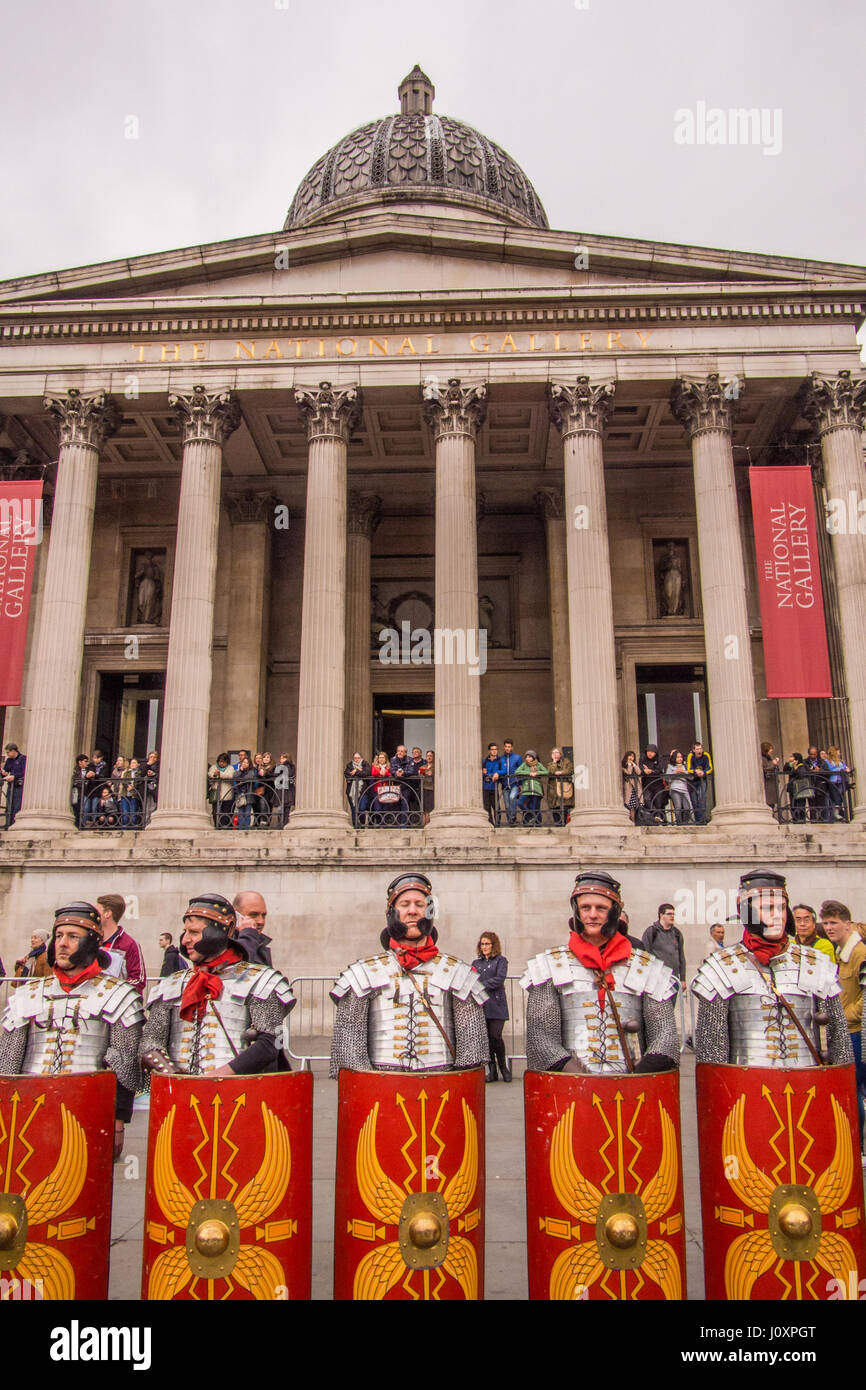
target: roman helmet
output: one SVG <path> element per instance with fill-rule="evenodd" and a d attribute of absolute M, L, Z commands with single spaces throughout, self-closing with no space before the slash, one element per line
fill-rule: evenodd
<path fill-rule="evenodd" d="M 576 933 L 583 933 L 583 928 L 577 910 L 577 900 L 579 896 L 592 893 L 607 898 L 611 904 L 603 933 L 605 937 L 612 937 L 616 932 L 623 901 L 620 894 L 621 884 L 604 870 L 588 870 L 577 874 L 570 900 L 572 908 L 571 926 Z"/>
<path fill-rule="evenodd" d="M 767 888 L 779 891 L 784 895 L 786 904 L 786 917 L 785 928 L 787 935 L 795 936 L 795 925 L 788 895 L 785 877 L 775 871 L 762 869 L 753 869 L 742 875 L 739 881 L 738 900 L 738 910 L 740 923 L 756 935 L 763 935 L 765 929 L 757 910 L 753 910 L 759 901 L 761 889 Z"/>
<path fill-rule="evenodd" d="M 111 962 L 108 953 L 99 949 L 104 934 L 99 909 L 91 903 L 83 901 L 76 901 L 55 911 L 54 921 L 51 939 L 47 947 L 47 958 L 50 966 L 54 967 L 55 961 L 54 936 L 58 927 L 65 925 L 83 928 L 87 934 L 70 960 L 70 965 L 76 970 L 83 970 L 97 960 L 103 969 Z"/>
<path fill-rule="evenodd" d="M 191 898 L 187 909 L 183 916 L 184 924 L 189 917 L 205 918 L 208 923 L 195 947 L 197 954 L 206 960 L 222 953 L 229 945 L 246 959 L 247 955 L 245 947 L 237 938 L 236 911 L 228 900 L 220 895 L 204 893 Z"/>
<path fill-rule="evenodd" d="M 380 937 L 383 948 L 387 950 L 390 940 L 401 941 L 406 937 L 406 928 L 399 917 L 396 906 L 396 901 L 404 892 L 415 890 L 424 894 L 426 899 L 425 916 L 428 923 L 428 934 L 434 942 L 438 939 L 438 932 L 433 922 L 435 907 L 431 880 L 424 874 L 415 870 L 402 873 L 392 880 L 387 889 L 386 898 L 386 919 L 387 925 Z"/>

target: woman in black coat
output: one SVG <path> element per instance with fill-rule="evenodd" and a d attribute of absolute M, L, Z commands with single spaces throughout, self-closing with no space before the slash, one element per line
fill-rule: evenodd
<path fill-rule="evenodd" d="M 478 956 L 472 964 L 489 996 L 484 1008 L 490 1051 L 487 1080 L 491 1082 L 497 1080 L 497 1061 L 503 1081 L 512 1081 L 512 1073 L 507 1061 L 502 1035 L 504 1024 L 509 1017 L 505 986 L 508 969 L 508 961 L 502 954 L 499 938 L 494 932 L 485 932 L 480 937 L 477 946 Z"/>

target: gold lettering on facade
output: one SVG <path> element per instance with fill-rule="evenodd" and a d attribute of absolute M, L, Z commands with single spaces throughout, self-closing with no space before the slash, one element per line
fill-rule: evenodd
<path fill-rule="evenodd" d="M 264 359 L 267 359 L 273 356 L 281 359 L 283 355 L 276 340 L 272 340 L 267 350 L 264 355 Z"/>
<path fill-rule="evenodd" d="M 343 337 L 338 340 L 336 344 L 336 352 L 338 356 L 353 356 L 357 350 L 357 340 L 352 337 Z M 345 350 L 342 345 L 347 342 L 351 344 L 350 350 Z"/>
<path fill-rule="evenodd" d="M 247 344 L 238 340 L 235 345 L 236 349 L 235 354 L 235 360 L 240 359 L 243 353 L 250 359 L 255 358 L 255 352 L 256 344 L 254 340 Z"/>
<path fill-rule="evenodd" d="M 417 355 L 411 337 L 404 337 L 396 355 L 401 355 L 406 351 L 413 355 Z"/>
<path fill-rule="evenodd" d="M 648 330 L 645 335 L 639 330 L 635 330 L 637 336 L 640 340 L 640 345 L 641 349 L 646 349 L 648 345 L 648 340 L 652 331 L 653 330 Z"/>
<path fill-rule="evenodd" d="M 485 333 L 478 333 L 471 336 L 469 345 L 471 350 L 477 352 L 489 352 L 489 335 Z M 480 347 L 476 345 L 476 338 L 482 338 L 484 341 Z"/>
<path fill-rule="evenodd" d="M 139 353 L 138 360 L 137 358 L 139 364 L 143 363 L 144 357 L 145 345 L 141 344 L 138 349 Z"/>
<path fill-rule="evenodd" d="M 324 339 L 320 338 L 318 341 L 319 345 L 319 349 L 318 356 L 323 358 L 325 355 L 324 347 L 325 347 Z"/>
<path fill-rule="evenodd" d="M 621 340 L 620 331 L 608 331 L 607 336 L 607 346 L 610 351 L 614 346 L 614 341 L 619 348 L 624 350 L 624 346 Z"/>
<path fill-rule="evenodd" d="M 207 343 L 193 343 L 192 345 L 193 353 L 192 358 L 193 362 L 207 359 Z"/>
<path fill-rule="evenodd" d="M 582 331 L 580 334 L 580 338 L 579 347 L 582 352 L 590 348 L 591 348 L 592 331 Z"/>
<path fill-rule="evenodd" d="M 554 342 L 554 351 L 560 351 L 560 332 L 553 332 Z"/>
<path fill-rule="evenodd" d="M 168 354 L 173 352 L 173 358 L 170 360 L 178 361 L 180 357 L 180 344 L 162 344 L 161 362 L 169 361 Z"/>
<path fill-rule="evenodd" d="M 530 332 L 528 336 L 529 338 L 529 351 L 531 352 L 540 351 L 541 349 L 536 347 L 535 341 L 536 337 L 536 333 Z"/>
<path fill-rule="evenodd" d="M 515 352 L 519 351 L 510 332 L 508 333 L 503 338 L 499 351 L 503 353 L 507 349 Z"/>
<path fill-rule="evenodd" d="M 372 356 L 374 352 L 374 348 L 383 355 L 388 355 L 388 349 L 389 341 L 388 337 L 382 340 L 371 337 L 368 340 L 368 355 Z"/>
<path fill-rule="evenodd" d="M 432 335 L 427 335 L 426 342 L 427 342 L 426 351 L 427 355 L 438 355 L 441 349 L 433 347 L 433 339 Z"/>

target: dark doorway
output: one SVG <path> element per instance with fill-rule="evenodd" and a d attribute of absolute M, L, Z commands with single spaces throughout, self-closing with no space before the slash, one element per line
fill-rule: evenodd
<path fill-rule="evenodd" d="M 429 692 L 413 692 L 406 694 L 374 694 L 373 746 L 370 756 L 370 762 L 378 751 L 385 751 L 391 758 L 399 745 L 404 744 L 411 753 L 412 746 L 419 746 L 425 755 L 428 749 L 435 749 L 434 733 L 435 727 L 433 694 Z"/>
<path fill-rule="evenodd" d="M 143 762 L 148 752 L 160 746 L 164 698 L 165 672 L 161 671 L 125 674 L 121 672 L 101 672 L 94 746 L 99 748 L 110 762 L 119 755 L 128 758 L 135 757 Z"/>
<path fill-rule="evenodd" d="M 706 748 L 711 748 L 707 706 L 705 669 L 703 665 L 638 665 L 635 672 L 637 693 L 640 747 L 638 754 L 650 744 L 658 745 L 660 759 L 665 763 L 671 750 L 680 749 L 685 759 L 695 740 L 701 740 Z"/>

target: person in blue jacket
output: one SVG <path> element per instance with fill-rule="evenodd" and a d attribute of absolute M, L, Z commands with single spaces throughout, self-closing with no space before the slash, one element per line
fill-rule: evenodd
<path fill-rule="evenodd" d="M 517 809 L 517 801 L 521 791 L 521 780 L 513 775 L 523 760 L 521 756 L 514 752 L 513 741 L 505 740 L 503 746 L 504 751 L 500 759 L 500 774 L 499 785 L 502 790 L 502 797 L 509 826 L 515 824 Z"/>
<path fill-rule="evenodd" d="M 507 1060 L 502 1034 L 504 1025 L 509 1016 L 505 985 L 508 971 L 508 962 L 502 953 L 500 941 L 495 932 L 485 932 L 480 936 L 477 946 L 477 957 L 472 964 L 489 996 L 483 1007 L 488 1035 L 490 1054 L 487 1078 L 488 1083 L 497 1081 L 497 1062 L 503 1081 L 512 1082 L 512 1072 Z"/>
<path fill-rule="evenodd" d="M 481 766 L 483 774 L 483 804 L 492 825 L 497 825 L 499 821 L 498 804 L 498 787 L 501 771 L 501 761 L 498 751 L 498 746 L 494 743 L 488 743 L 487 756 Z"/>

